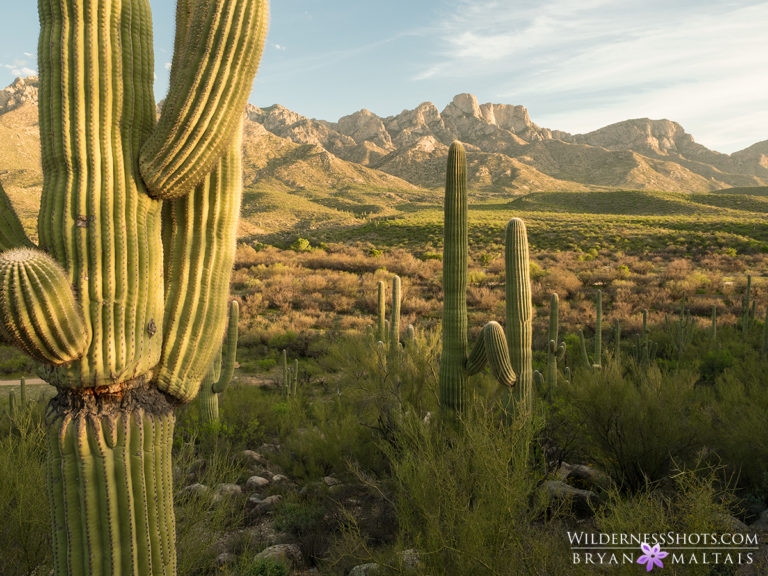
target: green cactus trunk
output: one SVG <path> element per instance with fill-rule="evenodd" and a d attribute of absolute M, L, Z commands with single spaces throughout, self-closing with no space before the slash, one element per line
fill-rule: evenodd
<path fill-rule="evenodd" d="M 520 218 L 514 218 L 507 223 L 505 235 L 505 266 L 506 270 L 505 287 L 506 311 L 506 333 L 511 366 L 517 376 L 517 399 L 520 407 L 530 408 L 532 404 L 533 382 L 532 347 L 533 319 L 530 279 L 530 270 L 529 251 L 526 226 Z"/>
<path fill-rule="evenodd" d="M 171 453 L 174 422 L 173 412 L 165 396 L 142 383 L 121 398 L 103 397 L 99 399 L 66 392 L 57 396 L 57 415 L 49 435 L 48 478 L 53 529 L 53 557 L 57 574 L 78 575 L 172 575 L 176 572 L 175 531 L 172 490 Z"/>
<path fill-rule="evenodd" d="M 55 576 L 170 575 L 175 573 L 174 526 L 170 455 L 174 420 L 173 406 L 193 399 L 216 353 L 226 325 L 226 306 L 241 192 L 240 147 L 242 115 L 259 60 L 267 26 L 266 0 L 179 1 L 171 84 L 160 120 L 156 121 L 151 13 L 148 0 L 39 0 L 39 115 L 44 179 L 38 227 L 40 250 L 31 245 L 0 188 L 0 332 L 42 364 L 43 378 L 60 390 L 50 410 L 49 469 Z"/>
<path fill-rule="evenodd" d="M 440 362 L 440 401 L 443 408 L 452 411 L 462 412 L 469 401 L 468 375 L 465 366 L 468 355 L 468 340 L 467 331 L 468 325 L 466 296 L 468 272 L 468 217 L 466 159 L 463 146 L 454 142 L 450 148 L 448 157 L 444 207 L 443 287 L 444 297 L 442 325 L 442 352 Z"/>

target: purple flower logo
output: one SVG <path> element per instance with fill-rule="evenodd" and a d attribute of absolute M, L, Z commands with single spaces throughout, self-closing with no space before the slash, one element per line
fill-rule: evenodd
<path fill-rule="evenodd" d="M 656 566 L 663 569 L 663 564 L 661 560 L 667 556 L 669 552 L 662 552 L 658 543 L 652 547 L 645 543 L 641 544 L 641 548 L 644 554 L 637 559 L 637 564 L 646 564 L 646 571 L 649 572 Z"/>

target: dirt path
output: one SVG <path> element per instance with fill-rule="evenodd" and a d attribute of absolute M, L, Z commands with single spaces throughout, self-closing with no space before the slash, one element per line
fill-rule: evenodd
<path fill-rule="evenodd" d="M 0 380 L 0 386 L 18 386 L 20 382 L 18 378 L 14 380 Z M 31 385 L 36 385 L 45 384 L 45 382 L 38 378 L 26 378 L 26 384 Z"/>

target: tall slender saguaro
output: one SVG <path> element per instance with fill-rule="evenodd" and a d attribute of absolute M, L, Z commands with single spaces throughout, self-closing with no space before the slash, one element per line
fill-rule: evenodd
<path fill-rule="evenodd" d="M 175 405 L 193 400 L 220 344 L 226 323 L 226 306 L 241 193 L 240 146 L 243 110 L 258 66 L 267 26 L 267 0 L 179 0 L 170 89 L 159 122 L 156 118 L 151 13 L 148 0 L 39 0 L 39 112 L 44 182 L 38 226 L 39 249 L 26 238 L 5 194 L 0 188 L 0 332 L 15 345 L 43 363 L 44 378 L 59 390 L 51 405 L 48 470 L 55 575 L 173 575 L 176 569 L 171 460 Z"/>

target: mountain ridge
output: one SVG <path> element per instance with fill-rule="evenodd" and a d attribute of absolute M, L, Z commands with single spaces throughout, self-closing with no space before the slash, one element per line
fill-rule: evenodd
<path fill-rule="evenodd" d="M 573 134 L 536 125 L 523 105 L 480 103 L 473 94 L 457 94 L 441 112 L 431 101 L 383 118 L 364 108 L 331 122 L 309 118 L 278 104 L 261 108 L 249 104 L 245 111 L 245 134 L 243 148 L 245 191 L 257 191 L 260 199 L 273 198 L 275 209 L 285 210 L 286 193 L 307 222 L 326 219 L 346 222 L 369 215 L 387 215 L 404 204 L 435 201 L 443 184 L 448 147 L 453 140 L 461 140 L 467 149 L 469 184 L 474 193 L 487 197 L 508 197 L 539 191 L 577 191 L 626 189 L 697 192 L 768 185 L 768 139 L 729 155 L 713 151 L 698 143 L 676 121 L 639 118 L 615 123 L 584 134 Z M 0 177 L 28 226 L 36 214 L 42 183 L 37 106 L 37 78 L 18 79 L 0 93 Z M 258 231 L 262 225 L 250 223 L 250 231 Z M 257 206 L 250 199 L 246 204 L 253 212 Z"/>

